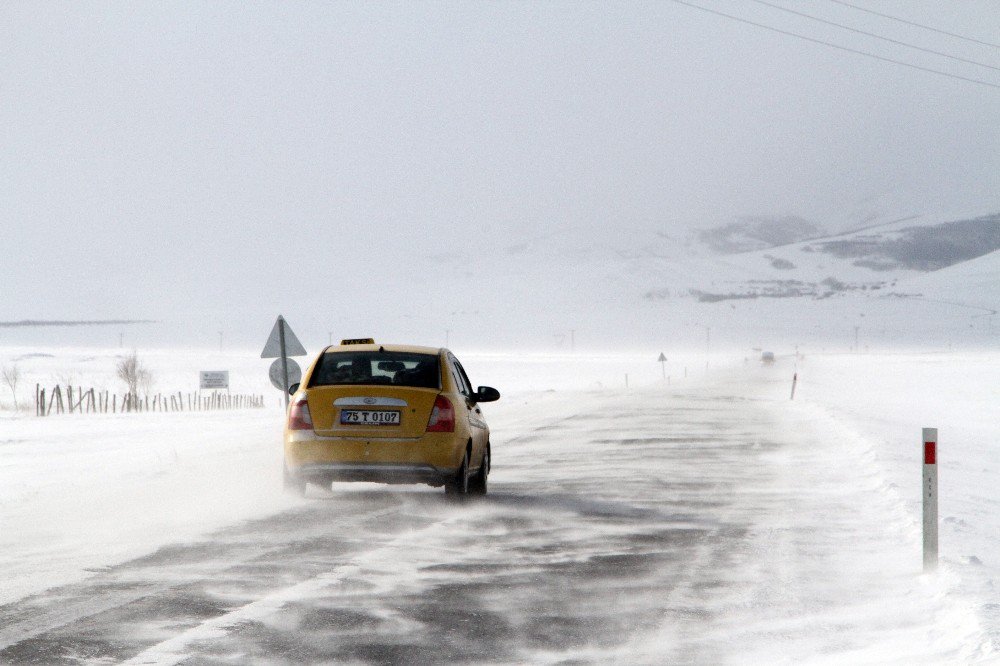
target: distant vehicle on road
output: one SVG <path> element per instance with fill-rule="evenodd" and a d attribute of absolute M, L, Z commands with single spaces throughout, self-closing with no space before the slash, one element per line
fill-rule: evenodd
<path fill-rule="evenodd" d="M 765 365 L 769 365 L 775 363 L 775 358 L 774 353 L 770 351 L 763 351 L 761 355 L 761 363 Z"/>
<path fill-rule="evenodd" d="M 449 494 L 486 494 L 491 461 L 490 432 L 478 405 L 500 399 L 498 390 L 484 385 L 474 390 L 462 365 L 448 349 L 401 345 L 378 345 L 371 339 L 346 340 L 323 350 L 304 374 L 302 382 L 289 388 L 292 395 L 284 437 L 284 487 L 304 495 L 308 483 L 328 486 L 335 481 L 362 481 L 388 483 L 421 483 L 444 487 Z"/>

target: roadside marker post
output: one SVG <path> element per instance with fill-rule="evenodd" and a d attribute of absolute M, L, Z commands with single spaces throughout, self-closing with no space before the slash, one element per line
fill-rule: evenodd
<path fill-rule="evenodd" d="M 937 455 L 938 433 L 937 428 L 922 428 L 923 461 L 922 490 L 923 524 L 923 569 L 925 573 L 935 571 L 938 561 L 938 486 Z"/>
<path fill-rule="evenodd" d="M 791 389 L 791 395 L 790 400 L 794 400 L 795 393 L 797 381 L 797 372 L 793 374 L 793 379 Z"/>

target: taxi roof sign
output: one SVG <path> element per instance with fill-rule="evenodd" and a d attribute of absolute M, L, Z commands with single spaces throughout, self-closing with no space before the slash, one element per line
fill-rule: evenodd
<path fill-rule="evenodd" d="M 356 339 L 345 339 L 341 340 L 340 345 L 344 346 L 347 345 L 376 344 L 373 338 L 358 338 Z"/>

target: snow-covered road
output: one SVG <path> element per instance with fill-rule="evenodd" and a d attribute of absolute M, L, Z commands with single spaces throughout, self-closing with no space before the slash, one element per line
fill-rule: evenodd
<path fill-rule="evenodd" d="M 635 389 L 510 394 L 488 414 L 494 433 L 494 469 L 488 498 L 456 504 L 437 489 L 342 484 L 304 500 L 272 496 L 273 425 L 265 427 L 266 414 L 244 418 L 245 432 L 221 414 L 173 437 L 177 461 L 193 461 L 185 469 L 164 453 L 162 483 L 183 483 L 183 492 L 164 492 L 164 514 L 200 517 L 187 523 L 159 519 L 177 534 L 153 553 L 129 561 L 107 556 L 104 568 L 0 607 L 0 661 L 56 663 L 277 663 L 354 662 L 453 663 L 964 663 L 990 660 L 991 647 L 972 606 L 955 594 L 949 574 L 921 575 L 919 537 L 905 506 L 889 492 L 864 443 L 842 434 L 834 420 L 806 404 L 789 402 L 785 374 L 742 368 L 697 385 Z M 244 453 L 220 444 L 232 464 L 214 484 L 190 448 L 214 429 L 231 434 L 236 427 Z M 33 563 L 16 557 L 28 579 L 47 557 Z M 44 522 L 37 506 L 23 513 Z"/>

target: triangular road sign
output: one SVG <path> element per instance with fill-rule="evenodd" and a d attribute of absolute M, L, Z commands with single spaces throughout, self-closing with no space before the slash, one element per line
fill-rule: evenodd
<path fill-rule="evenodd" d="M 284 337 L 285 353 L 286 357 L 307 355 L 306 351 L 302 345 L 283 318 L 279 315 L 272 330 L 265 346 L 261 354 L 261 358 L 281 358 L 281 331 L 283 327 Z"/>
<path fill-rule="evenodd" d="M 660 356 L 659 354 L 658 362 L 665 362 L 668 360 L 667 359 L 664 353 L 661 352 Z"/>

